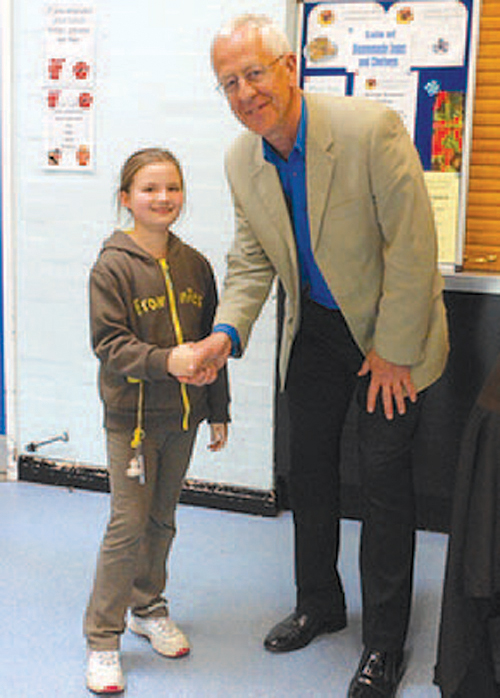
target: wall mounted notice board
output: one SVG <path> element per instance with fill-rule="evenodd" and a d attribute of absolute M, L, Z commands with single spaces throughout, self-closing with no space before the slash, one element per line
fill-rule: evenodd
<path fill-rule="evenodd" d="M 474 75 L 479 13 L 479 0 L 426 0 L 396 1 L 331 0 L 327 2 L 303 2 L 299 8 L 298 37 L 301 85 L 306 92 L 327 92 L 338 95 L 351 95 L 383 101 L 399 113 L 414 141 L 422 162 L 435 216 L 438 235 L 439 261 L 442 266 L 457 269 L 461 267 L 465 232 L 465 213 L 469 146 L 472 118 Z"/>

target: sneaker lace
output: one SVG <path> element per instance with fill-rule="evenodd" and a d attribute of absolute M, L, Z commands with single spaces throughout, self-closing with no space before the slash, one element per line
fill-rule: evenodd
<path fill-rule="evenodd" d="M 114 652 L 105 652 L 97 654 L 97 660 L 100 666 L 105 667 L 114 667 L 119 665 L 118 653 Z"/>
<path fill-rule="evenodd" d="M 175 634 L 176 628 L 168 617 L 163 617 L 156 620 L 158 632 L 166 636 L 169 636 Z"/>

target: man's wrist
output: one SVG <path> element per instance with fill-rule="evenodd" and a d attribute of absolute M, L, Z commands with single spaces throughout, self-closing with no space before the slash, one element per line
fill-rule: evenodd
<path fill-rule="evenodd" d="M 241 344 L 238 332 L 234 327 L 228 324 L 224 323 L 219 323 L 215 325 L 212 331 L 214 333 L 222 333 L 228 336 L 230 343 L 231 347 L 230 352 L 230 356 L 235 357 L 239 357 L 241 354 Z"/>

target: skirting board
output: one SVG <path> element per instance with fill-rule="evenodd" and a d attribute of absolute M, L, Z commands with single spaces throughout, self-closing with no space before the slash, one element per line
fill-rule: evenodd
<path fill-rule="evenodd" d="M 264 516 L 276 516 L 279 510 L 274 492 L 239 487 L 188 479 L 185 483 L 181 495 L 180 503 L 192 505 Z M 60 460 L 51 460 L 22 454 L 18 459 L 18 480 L 102 492 L 109 492 L 109 477 L 106 469 L 80 465 Z"/>
<path fill-rule="evenodd" d="M 289 508 L 285 485 L 278 478 L 276 492 L 251 489 L 188 479 L 183 488 L 180 501 L 184 504 L 272 517 Z M 109 492 L 109 481 L 107 469 L 78 465 L 66 461 L 52 460 L 26 455 L 21 455 L 18 460 L 18 479 L 24 481 L 105 492 Z M 438 497 L 420 496 L 417 500 L 416 524 L 418 529 L 437 532 L 448 533 L 451 510 L 451 502 Z M 362 519 L 361 495 L 359 486 L 351 486 L 344 483 L 342 487 L 341 514 L 344 519 Z"/>

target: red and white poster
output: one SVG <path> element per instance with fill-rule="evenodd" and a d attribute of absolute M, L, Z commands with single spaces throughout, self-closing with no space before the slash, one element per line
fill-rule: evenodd
<path fill-rule="evenodd" d="M 95 165 L 95 119 L 94 115 L 95 107 L 95 15 L 93 6 L 80 4 L 66 5 L 59 4 L 46 6 L 43 98 L 45 119 L 44 166 L 52 170 L 91 171 Z"/>

